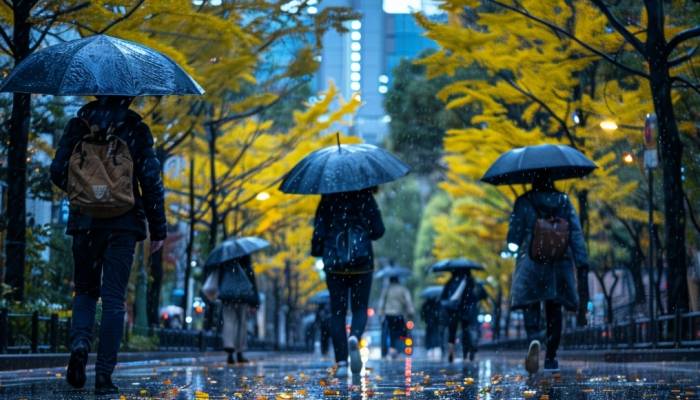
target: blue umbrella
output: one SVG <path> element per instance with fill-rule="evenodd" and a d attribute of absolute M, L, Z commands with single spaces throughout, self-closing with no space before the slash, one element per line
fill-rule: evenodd
<path fill-rule="evenodd" d="M 328 303 L 330 300 L 330 295 L 328 290 L 324 290 L 315 294 L 309 298 L 308 303 L 313 304 L 321 304 Z"/>
<path fill-rule="evenodd" d="M 484 268 L 482 265 L 474 261 L 464 258 L 458 258 L 456 259 L 448 259 L 440 261 L 432 265 L 431 268 L 433 272 L 457 271 L 460 270 L 483 270 Z"/>
<path fill-rule="evenodd" d="M 421 291 L 420 296 L 421 298 L 428 299 L 434 299 L 440 297 L 444 288 L 445 287 L 436 285 L 434 286 L 430 286 Z"/>
<path fill-rule="evenodd" d="M 152 49 L 140 44 L 104 35 L 96 35 L 81 39 L 51 46 L 35 52 L 17 65 L 0 87 L 1 92 L 12 92 L 83 96 L 92 95 L 111 95 L 128 96 L 204 94 L 203 88 L 170 58 Z"/>
<path fill-rule="evenodd" d="M 361 190 L 399 179 L 409 173 L 410 168 L 395 156 L 387 151 L 371 144 L 359 144 L 343 145 L 339 144 L 327 147 L 309 154 L 288 172 L 280 186 L 281 192 L 299 194 L 326 194 L 355 191 Z"/>
<path fill-rule="evenodd" d="M 374 276 L 378 279 L 394 277 L 399 277 L 399 278 L 411 276 L 412 275 L 412 271 L 406 268 L 398 266 L 387 266 L 377 271 Z"/>
<path fill-rule="evenodd" d="M 216 247 L 209 255 L 205 265 L 210 266 L 218 264 L 256 252 L 269 246 L 269 242 L 259 237 L 243 237 L 239 238 L 234 238 L 226 240 Z"/>
<path fill-rule="evenodd" d="M 517 184 L 530 183 L 538 177 L 545 177 L 555 180 L 583 177 L 591 173 L 597 166 L 581 152 L 569 146 L 552 144 L 542 144 L 544 145 L 531 146 L 513 149 L 501 155 L 490 167 L 481 179 L 482 181 L 496 185 L 507 184 Z"/>

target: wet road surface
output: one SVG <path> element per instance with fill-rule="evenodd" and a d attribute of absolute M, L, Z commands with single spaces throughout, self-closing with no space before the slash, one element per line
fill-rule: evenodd
<path fill-rule="evenodd" d="M 631 364 L 590 363 L 562 360 L 560 373 L 540 373 L 531 378 L 526 376 L 520 359 L 512 354 L 482 354 L 472 363 L 448 364 L 419 357 L 388 361 L 370 360 L 360 377 L 337 380 L 329 375 L 330 360 L 307 355 L 280 355 L 268 354 L 246 366 L 227 367 L 222 356 L 203 360 L 185 359 L 121 365 L 115 373 L 114 381 L 122 390 L 120 396 L 103 396 L 99 399 L 242 399 L 265 400 L 308 399 L 516 399 L 626 399 L 700 399 L 700 363 Z M 7 372 L 0 372 L 0 398 L 15 399 L 96 399 L 91 390 L 71 390 L 65 382 L 63 369 L 43 369 Z M 91 375 L 85 388 L 91 388 L 94 382 Z"/>

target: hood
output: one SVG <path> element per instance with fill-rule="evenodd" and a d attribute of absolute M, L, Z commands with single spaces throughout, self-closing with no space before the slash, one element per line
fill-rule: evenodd
<path fill-rule="evenodd" d="M 102 105 L 99 101 L 94 101 L 85 105 L 78 111 L 77 116 L 87 122 L 92 132 L 104 136 L 114 133 L 119 128 L 126 123 L 134 125 L 141 121 L 141 117 L 135 112 L 127 108 L 123 108 L 106 105 Z"/>

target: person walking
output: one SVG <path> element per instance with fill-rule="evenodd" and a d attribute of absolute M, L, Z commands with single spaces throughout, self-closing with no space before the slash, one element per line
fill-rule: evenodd
<path fill-rule="evenodd" d="M 95 374 L 95 389 L 98 394 L 118 393 L 118 388 L 112 383 L 111 376 L 115 367 L 123 330 L 126 292 L 136 243 L 149 237 L 151 254 L 160 249 L 166 236 L 166 221 L 164 209 L 164 193 L 160 164 L 153 148 L 153 138 L 148 127 L 137 113 L 128 109 L 133 97 L 115 96 L 97 96 L 97 100 L 87 104 L 68 123 L 60 140 L 50 168 L 51 181 L 59 188 L 70 195 L 71 205 L 66 232 L 73 237 L 72 249 L 74 261 L 74 293 L 70 334 L 70 358 L 65 379 L 73 387 L 82 388 L 86 381 L 86 366 L 91 346 L 97 300 L 101 298 L 102 308 Z M 112 182 L 119 182 L 114 186 L 109 186 L 110 180 L 99 180 L 108 173 Z"/>
<path fill-rule="evenodd" d="M 359 351 L 359 341 L 364 331 L 367 321 L 367 312 L 374 267 L 372 241 L 377 240 L 383 236 L 385 230 L 379 209 L 373 196 L 374 188 L 356 191 L 335 193 L 322 195 L 314 220 L 314 229 L 311 246 L 311 254 L 316 257 L 322 257 L 330 299 L 331 318 L 330 331 L 336 359 L 336 374 L 340 376 L 347 375 L 347 360 L 350 355 L 350 365 L 352 373 L 357 374 L 362 370 L 362 363 Z M 346 332 L 346 315 L 349 301 L 352 314 L 352 320 L 349 338 Z"/>
<path fill-rule="evenodd" d="M 388 355 L 393 358 L 397 358 L 398 352 L 402 347 L 401 338 L 406 337 L 407 333 L 406 323 L 414 318 L 415 311 L 409 290 L 401 284 L 398 276 L 393 276 L 389 278 L 389 284 L 380 296 L 380 300 L 378 310 L 379 316 L 384 319 L 388 330 Z"/>
<path fill-rule="evenodd" d="M 525 326 L 530 344 L 525 362 L 525 368 L 531 375 L 539 371 L 541 303 L 544 303 L 546 326 L 546 353 L 544 367 L 546 371 L 558 370 L 557 352 L 560 342 L 562 327 L 562 308 L 571 311 L 576 311 L 579 299 L 576 287 L 575 269 L 578 268 L 580 279 L 585 279 L 588 268 L 588 256 L 579 218 L 567 195 L 557 190 L 553 181 L 544 175 L 535 175 L 531 190 L 517 198 L 510 220 L 507 242 L 508 250 L 518 255 L 511 288 L 512 298 L 512 309 L 523 309 Z"/>
<path fill-rule="evenodd" d="M 442 327 L 440 319 L 441 309 L 439 297 L 430 297 L 425 299 L 424 303 L 422 304 L 420 314 L 425 326 L 425 347 L 429 358 L 435 357 L 434 352 L 442 346 Z"/>
<path fill-rule="evenodd" d="M 227 364 L 231 365 L 235 363 L 244 364 L 250 362 L 244 355 L 247 345 L 248 327 L 248 316 L 255 311 L 260 304 L 255 275 L 252 266 L 251 255 L 246 255 L 213 266 L 213 273 L 219 273 L 219 289 L 218 298 L 222 303 L 222 335 L 223 347 L 227 355 Z"/>
<path fill-rule="evenodd" d="M 456 269 L 452 271 L 452 275 L 449 280 L 445 285 L 440 298 L 442 306 L 446 313 L 448 329 L 448 363 L 454 363 L 457 333 L 457 329 L 461 324 L 462 334 L 462 344 L 463 360 L 468 360 L 473 361 L 477 350 L 476 339 L 474 332 L 474 325 L 476 321 L 478 312 L 478 302 L 484 298 L 483 291 L 479 291 L 476 283 L 469 269 Z"/>

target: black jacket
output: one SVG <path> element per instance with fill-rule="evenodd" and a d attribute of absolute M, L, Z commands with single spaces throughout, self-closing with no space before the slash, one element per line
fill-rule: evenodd
<path fill-rule="evenodd" d="M 71 235 L 94 229 L 103 229 L 125 231 L 133 231 L 141 241 L 146 238 L 146 219 L 151 240 L 163 240 L 167 234 L 166 219 L 164 209 L 164 190 L 161 174 L 161 166 L 153 148 L 154 141 L 149 129 L 137 113 L 127 109 L 120 118 L 123 122 L 114 133 L 126 142 L 134 162 L 134 182 L 135 206 L 127 213 L 118 217 L 99 219 L 82 214 L 76 209 L 71 208 L 67 226 L 67 233 Z M 69 159 L 77 143 L 88 131 L 86 126 L 80 119 L 89 120 L 94 119 L 98 111 L 104 116 L 105 110 L 100 108 L 96 101 L 86 105 L 79 110 L 77 116 L 69 121 L 59 142 L 50 170 L 51 180 L 59 188 L 66 192 Z"/>
<path fill-rule="evenodd" d="M 337 193 L 335 194 L 323 195 L 316 211 L 311 249 L 312 256 L 321 258 L 324 254 L 324 247 L 327 240 L 333 240 L 339 231 L 351 224 L 358 224 L 366 230 L 371 241 L 377 240 L 383 236 L 385 229 L 378 206 L 370 189 L 361 191 Z M 367 272 L 373 268 L 373 262 L 370 261 Z"/>
<path fill-rule="evenodd" d="M 440 298 L 443 301 L 448 301 L 458 288 L 462 280 L 466 278 L 467 279 L 466 286 L 463 292 L 458 309 L 451 312 L 458 313 L 462 320 L 471 320 L 476 318 L 476 314 L 478 314 L 478 302 L 484 299 L 482 295 L 483 291 L 475 281 L 471 274 L 466 273 L 464 274 L 454 273 L 450 279 L 445 285 Z"/>

